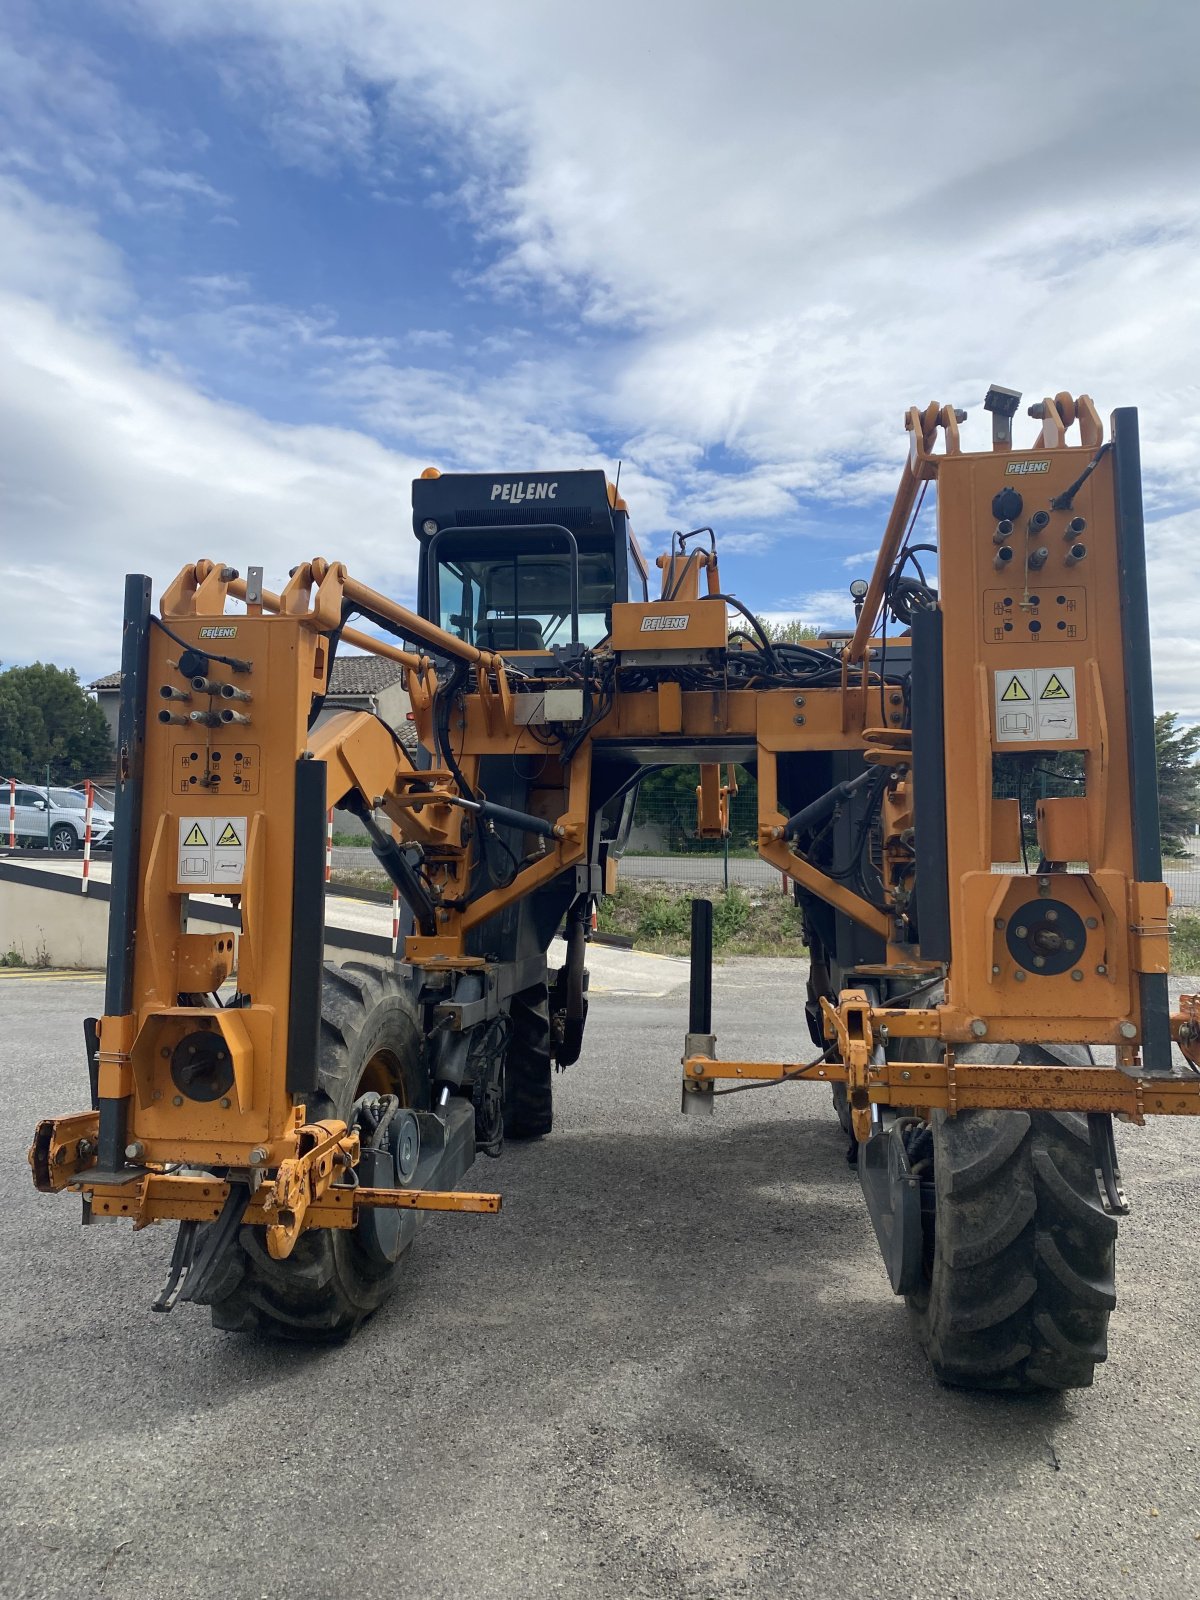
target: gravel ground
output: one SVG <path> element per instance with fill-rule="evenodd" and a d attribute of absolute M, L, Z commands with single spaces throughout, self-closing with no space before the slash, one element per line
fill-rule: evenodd
<path fill-rule="evenodd" d="M 824 1089 L 806 1087 L 733 1096 L 709 1119 L 679 1117 L 677 1065 L 686 1017 L 685 995 L 595 997 L 586 1062 L 559 1079 L 555 1134 L 476 1169 L 472 1182 L 505 1192 L 499 1219 L 431 1218 L 422 1226 L 404 1291 L 344 1348 L 323 1352 L 283 1349 L 212 1332 L 201 1307 L 149 1313 L 171 1246 L 165 1229 L 77 1228 L 77 1203 L 33 1194 L 23 1157 L 36 1115 L 80 1108 L 84 1078 L 79 1017 L 100 1007 L 99 983 L 29 978 L 0 981 L 0 1062 L 10 1106 L 1 1135 L 0 1403 L 8 1426 L 0 1467 L 0 1595 L 28 1597 L 359 1597 L 702 1596 L 1179 1597 L 1200 1593 L 1200 1373 L 1187 1356 L 1200 1316 L 1196 1239 L 1200 1170 L 1193 1129 L 1181 1119 L 1119 1134 L 1134 1214 L 1123 1227 L 1110 1359 L 1090 1392 L 1018 1401 L 946 1391 L 931 1381 L 887 1283 Z M 721 1053 L 798 1058 L 800 968 L 787 961 L 731 961 L 717 969 L 717 1027 Z"/>

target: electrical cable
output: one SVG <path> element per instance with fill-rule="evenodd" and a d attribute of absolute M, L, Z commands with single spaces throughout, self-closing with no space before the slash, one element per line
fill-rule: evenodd
<path fill-rule="evenodd" d="M 837 1046 L 832 1044 L 819 1055 L 809 1062 L 796 1067 L 783 1074 L 777 1079 L 756 1081 L 737 1085 L 726 1089 L 715 1089 L 711 1092 L 715 1095 L 727 1095 L 754 1090 L 778 1087 L 780 1084 L 800 1078 L 805 1073 L 829 1061 Z"/>
<path fill-rule="evenodd" d="M 221 655 L 204 648 L 203 643 L 191 644 L 176 633 L 157 616 L 152 614 L 150 618 L 151 623 L 159 628 L 166 636 L 183 649 L 192 651 L 220 664 L 225 665 L 240 673 L 249 672 L 251 663 L 243 659 Z"/>
<path fill-rule="evenodd" d="M 1102 444 L 1088 465 L 1076 480 L 1065 490 L 1050 500 L 1050 510 L 1072 510 L 1075 496 L 1094 471 L 1102 459 L 1112 448 L 1112 440 Z"/>

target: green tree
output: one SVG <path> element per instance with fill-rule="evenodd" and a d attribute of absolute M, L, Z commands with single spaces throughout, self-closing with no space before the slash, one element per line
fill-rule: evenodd
<path fill-rule="evenodd" d="M 1178 713 L 1164 712 L 1155 717 L 1155 735 L 1158 775 L 1161 837 L 1164 853 L 1177 855 L 1184 852 L 1184 840 L 1200 821 L 1200 767 L 1196 764 L 1200 746 L 1200 726 L 1177 727 Z"/>
<path fill-rule="evenodd" d="M 73 783 L 107 766 L 112 757 L 112 742 L 103 711 L 82 687 L 74 670 L 37 663 L 0 672 L 0 776 L 43 782 L 48 768 L 53 782 Z"/>
<path fill-rule="evenodd" d="M 759 617 L 760 624 L 771 643 L 804 643 L 818 639 L 818 630 L 798 618 L 791 618 L 779 623 L 773 623 Z"/>

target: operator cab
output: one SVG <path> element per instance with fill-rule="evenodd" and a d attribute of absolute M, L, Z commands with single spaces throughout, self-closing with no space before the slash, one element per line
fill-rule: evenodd
<path fill-rule="evenodd" d="M 413 483 L 413 526 L 420 542 L 418 608 L 421 615 L 479 648 L 509 655 L 543 656 L 549 664 L 600 643 L 609 635 L 613 603 L 647 599 L 647 567 L 629 523 L 627 506 L 600 470 L 514 475 L 482 474 L 442 474 L 431 468 Z"/>

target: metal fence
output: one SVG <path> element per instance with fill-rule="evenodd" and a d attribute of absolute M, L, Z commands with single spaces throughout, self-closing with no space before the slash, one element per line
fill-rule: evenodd
<path fill-rule="evenodd" d="M 642 785 L 628 846 L 620 864 L 620 879 L 682 887 L 738 886 L 754 892 L 792 892 L 780 873 L 759 858 L 754 847 L 757 824 L 757 795 L 753 777 L 738 771 L 739 794 L 731 798 L 729 840 L 700 840 L 695 838 L 697 767 L 674 768 L 668 779 Z M 1037 800 L 1078 793 L 1079 778 L 1066 762 L 1062 770 L 1040 765 L 1022 769 L 1011 763 L 998 766 L 994 791 L 996 797 L 1019 801 L 1027 853 L 1031 867 L 1037 860 L 1034 826 Z M 1164 854 L 1164 878 L 1171 889 L 1176 907 L 1200 907 L 1200 836 L 1179 843 L 1180 854 Z M 1023 871 L 1022 863 L 996 863 L 997 871 Z"/>

